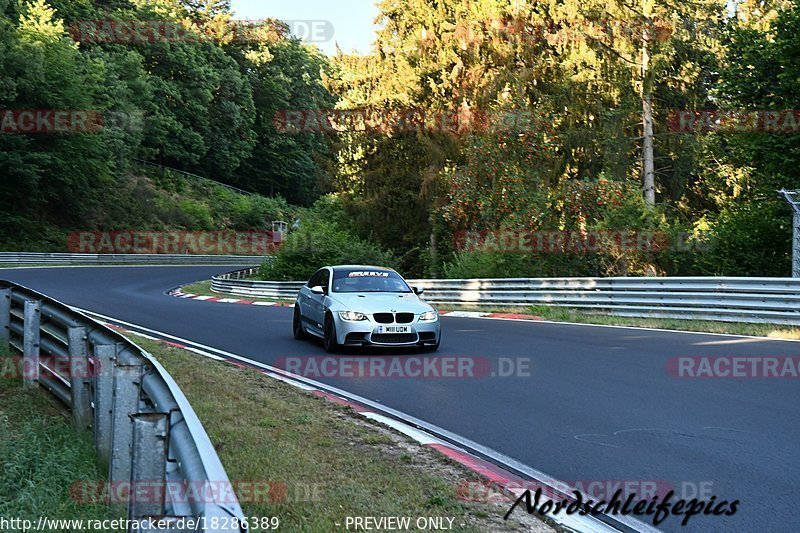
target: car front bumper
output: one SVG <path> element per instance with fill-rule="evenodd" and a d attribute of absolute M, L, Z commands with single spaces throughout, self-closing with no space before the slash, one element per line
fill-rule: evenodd
<path fill-rule="evenodd" d="M 422 322 L 417 319 L 409 324 L 381 324 L 376 322 L 370 317 L 363 321 L 347 321 L 335 316 L 335 321 L 338 344 L 348 346 L 378 346 L 397 347 L 421 345 L 433 345 L 438 344 L 441 332 L 440 320 Z M 410 326 L 411 333 L 381 333 L 378 328 L 380 327 Z"/>

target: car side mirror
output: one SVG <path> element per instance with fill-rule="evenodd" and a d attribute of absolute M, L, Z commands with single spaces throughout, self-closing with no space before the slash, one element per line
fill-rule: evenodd
<path fill-rule="evenodd" d="M 312 293 L 320 295 L 325 294 L 325 291 L 323 287 L 321 286 L 313 286 L 315 287 L 311 287 L 310 289 Z"/>
<path fill-rule="evenodd" d="M 424 293 L 424 288 L 419 287 L 415 286 L 416 287 L 412 287 L 412 289 L 415 294 L 420 295 Z"/>

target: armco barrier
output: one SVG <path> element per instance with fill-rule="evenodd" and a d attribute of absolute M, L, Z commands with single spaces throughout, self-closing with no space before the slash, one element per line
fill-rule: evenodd
<path fill-rule="evenodd" d="M 429 303 L 448 306 L 483 307 L 528 307 L 540 305 L 570 308 L 589 313 L 601 313 L 632 317 L 674 318 L 756 323 L 800 325 L 800 279 L 782 278 L 679 277 L 615 277 L 611 278 L 544 278 L 408 280 L 410 284 L 425 289 L 424 297 Z M 304 282 L 277 282 L 240 279 L 251 273 L 252 268 L 212 278 L 212 289 L 219 293 L 292 300 Z"/>
<path fill-rule="evenodd" d="M 187 399 L 167 371 L 151 356 L 125 337 L 61 303 L 22 286 L 6 281 L 0 281 L 0 348 L 5 358 L 14 353 L 22 355 L 23 381 L 26 386 L 41 385 L 71 409 L 74 427 L 92 431 L 98 457 L 108 465 L 109 487 L 140 484 L 150 488 L 147 498 L 127 499 L 127 518 L 138 521 L 151 517 L 163 517 L 176 522 L 183 517 L 201 521 L 199 531 L 247 531 L 241 526 L 244 516 L 224 469 L 209 438 Z M 105 496 L 92 489 L 91 498 Z M 194 492 L 200 497 L 184 497 Z"/>
<path fill-rule="evenodd" d="M 235 266 L 258 265 L 262 263 L 265 258 L 260 256 L 212 255 L 195 255 L 181 254 L 177 255 L 163 254 L 82 254 L 58 253 L 7 252 L 0 252 L 0 264 L 5 265 L 28 264 L 79 265 L 105 264 L 114 265 L 229 265 Z"/>

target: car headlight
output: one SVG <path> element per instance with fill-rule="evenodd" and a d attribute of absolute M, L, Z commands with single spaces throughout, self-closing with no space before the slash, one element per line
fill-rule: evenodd
<path fill-rule="evenodd" d="M 437 319 L 438 318 L 438 314 L 436 310 L 431 310 L 420 315 L 419 321 L 433 321 Z"/>
<path fill-rule="evenodd" d="M 367 316 L 363 313 L 351 311 L 339 311 L 339 315 L 342 320 L 349 321 L 362 321 L 367 320 Z"/>

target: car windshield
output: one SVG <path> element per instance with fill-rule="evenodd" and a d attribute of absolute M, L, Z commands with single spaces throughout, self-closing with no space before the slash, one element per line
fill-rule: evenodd
<path fill-rule="evenodd" d="M 334 271 L 332 292 L 346 293 L 371 292 L 408 293 L 412 292 L 401 276 L 394 271 L 371 269 L 350 269 L 346 270 L 338 270 Z"/>

